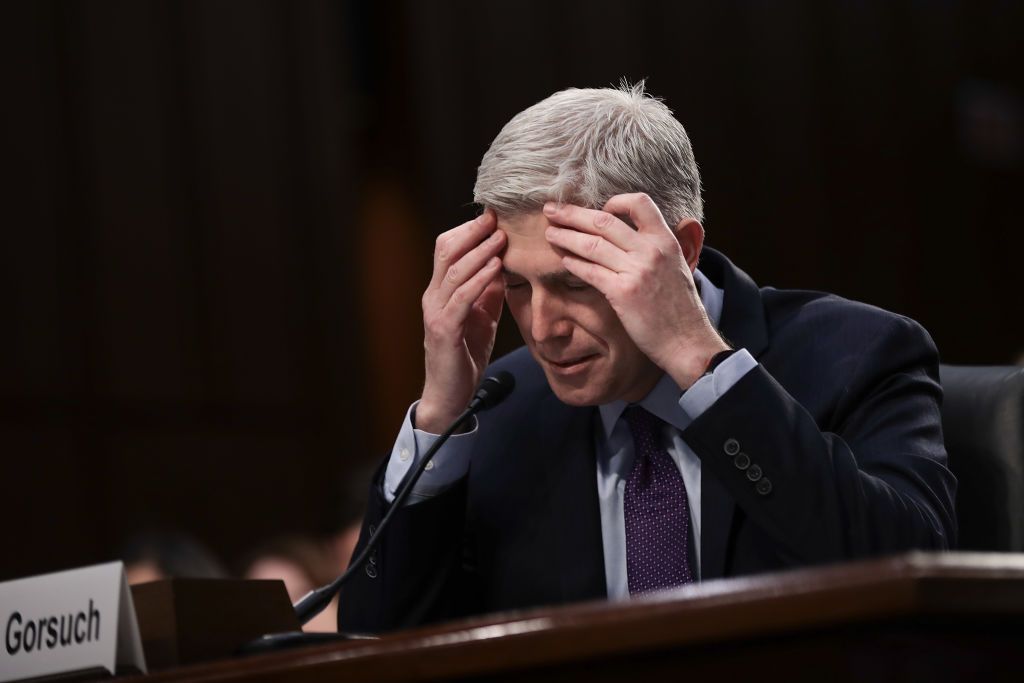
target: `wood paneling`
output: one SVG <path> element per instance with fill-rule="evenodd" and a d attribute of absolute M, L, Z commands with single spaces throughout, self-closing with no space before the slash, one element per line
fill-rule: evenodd
<path fill-rule="evenodd" d="M 0 366 L 0 446 L 5 456 L 4 511 L 33 510 L 15 530 L 0 564 L 1 577 L 110 558 L 128 534 L 156 527 L 191 531 L 228 560 L 275 533 L 325 531 L 337 523 L 338 493 L 345 470 L 368 459 L 362 430 L 365 340 L 360 330 L 359 271 L 350 265 L 361 244 L 353 213 L 357 125 L 350 114 L 354 93 L 342 6 L 325 2 L 79 2 L 14 3 L 5 8 L 6 48 L 19 58 L 7 67 L 7 169 L 16 171 L 5 206 L 3 263 L 7 296 L 13 294 Z"/>

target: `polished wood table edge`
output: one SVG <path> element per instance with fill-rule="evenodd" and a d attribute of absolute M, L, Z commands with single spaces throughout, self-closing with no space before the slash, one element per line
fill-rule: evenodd
<path fill-rule="evenodd" d="M 173 680 L 215 681 L 272 677 L 327 667 L 357 677 L 373 673 L 376 680 L 409 680 L 476 675 L 670 647 L 683 647 L 861 623 L 872 620 L 894 620 L 911 616 L 980 614 L 994 618 L 1002 616 L 1024 617 L 1024 555 L 973 553 L 914 553 L 880 559 L 699 583 L 623 602 L 598 601 L 561 607 L 510 612 L 392 633 L 375 640 L 350 641 L 163 671 L 140 679 L 148 681 Z M 997 585 L 1003 588 L 988 601 L 976 599 Z M 463 655 L 472 650 L 472 658 L 451 656 L 456 649 Z M 381 667 L 394 672 L 394 676 L 379 675 Z M 562 636 L 552 643 L 551 634 Z"/>

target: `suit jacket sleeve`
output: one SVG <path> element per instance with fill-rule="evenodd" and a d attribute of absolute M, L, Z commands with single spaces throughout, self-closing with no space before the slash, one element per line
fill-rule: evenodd
<path fill-rule="evenodd" d="M 353 633 L 374 633 L 453 618 L 474 611 L 472 600 L 474 596 L 471 572 L 467 572 L 463 539 L 465 522 L 466 476 L 439 495 L 413 504 L 402 506 L 396 513 L 364 568 L 356 572 L 339 594 L 338 630 Z M 372 484 L 370 500 L 354 555 L 360 553 L 390 507 L 384 496 L 382 486 L 383 466 Z"/>
<path fill-rule="evenodd" d="M 748 373 L 689 426 L 683 435 L 708 470 L 721 481 L 750 521 L 767 533 L 795 564 L 811 564 L 915 549 L 945 549 L 955 544 L 953 501 L 955 481 L 947 468 L 941 430 L 937 351 L 924 329 L 906 318 L 891 317 L 847 376 L 836 376 L 835 363 L 823 364 L 809 381 L 835 384 L 833 406 L 815 419 L 761 364 Z"/>

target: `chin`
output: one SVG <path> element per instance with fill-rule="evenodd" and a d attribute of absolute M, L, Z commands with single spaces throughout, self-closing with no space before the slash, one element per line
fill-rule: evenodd
<path fill-rule="evenodd" d="M 603 390 L 597 382 L 591 381 L 576 386 L 559 379 L 548 376 L 548 383 L 556 397 L 562 402 L 570 406 L 579 407 L 595 406 L 610 402 L 612 399 L 605 396 L 608 392 Z"/>
<path fill-rule="evenodd" d="M 559 391 L 553 387 L 556 397 L 562 402 L 570 406 L 577 407 L 583 407 L 596 406 L 602 403 L 587 395 L 580 394 L 580 392 L 571 392 L 567 393 Z"/>

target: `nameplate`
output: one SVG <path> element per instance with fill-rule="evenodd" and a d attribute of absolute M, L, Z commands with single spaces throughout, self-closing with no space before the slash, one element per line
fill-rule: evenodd
<path fill-rule="evenodd" d="M 88 671 L 116 673 L 146 672 L 142 646 L 131 597 L 121 561 L 0 583 L 0 613 L 3 641 L 0 651 L 0 681 L 6 681 Z"/>

